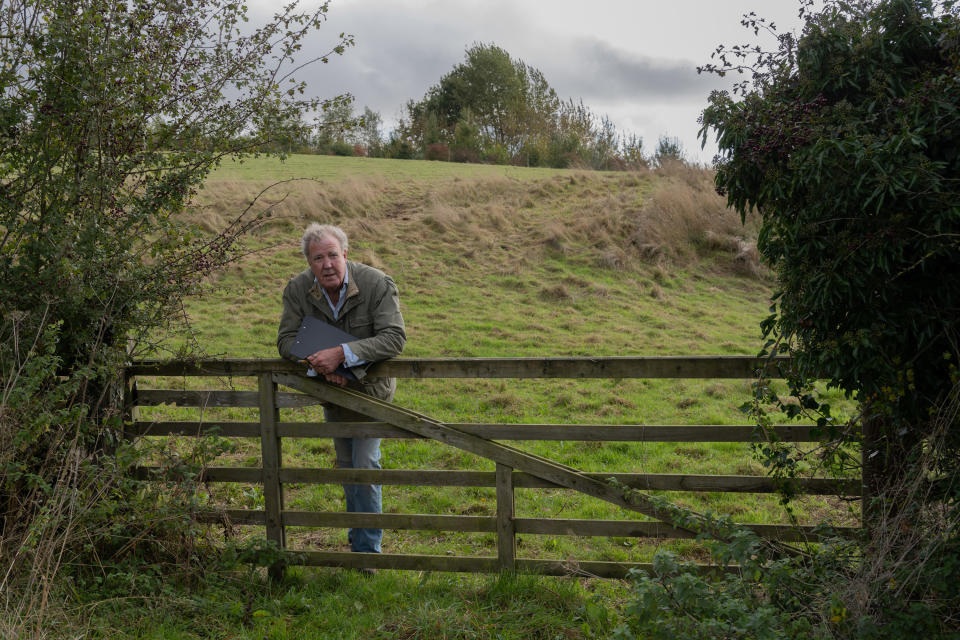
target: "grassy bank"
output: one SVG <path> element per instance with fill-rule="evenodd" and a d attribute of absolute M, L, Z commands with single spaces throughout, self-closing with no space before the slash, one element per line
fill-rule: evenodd
<path fill-rule="evenodd" d="M 398 283 L 408 335 L 405 356 L 501 356 L 753 354 L 759 350 L 759 323 L 766 313 L 770 287 L 751 250 L 750 229 L 724 208 L 703 171 L 677 167 L 661 174 L 592 173 L 419 162 L 307 156 L 224 167 L 212 178 L 187 220 L 207 230 L 220 228 L 272 180 L 308 176 L 270 188 L 250 209 L 270 216 L 248 243 L 250 254 L 188 305 L 197 344 L 211 356 L 274 357 L 281 291 L 287 279 L 305 268 L 298 236 L 308 220 L 342 225 L 351 238 L 349 258 L 385 269 Z M 624 594 L 615 583 L 544 579 L 387 573 L 368 583 L 324 569 L 298 571 L 290 585 L 266 596 L 259 617 L 225 618 L 225 637 L 587 637 L 607 629 L 592 599 L 612 603 Z M 402 380 L 395 402 L 445 421 L 468 422 L 659 424 L 743 424 L 738 406 L 749 398 L 749 381 L 594 380 L 590 381 Z M 587 471 L 662 473 L 764 474 L 746 444 L 521 442 L 520 448 Z M 521 536 L 521 557 L 645 561 L 665 545 L 696 560 L 704 555 L 696 543 L 631 539 Z M 493 515 L 494 489 L 384 487 L 384 507 L 388 512 Z M 524 517 L 639 519 L 604 503 L 559 491 L 517 490 L 517 514 Z M 430 441 L 384 441 L 384 468 L 493 469 L 492 463 Z M 493 534 L 387 531 L 385 552 L 480 555 L 495 554 Z M 726 513 L 743 522 L 788 522 L 776 498 L 759 494 L 679 493 L 671 496 L 695 509 Z M 285 440 L 284 465 L 329 468 L 333 460 L 332 442 L 319 439 Z M 288 486 L 288 509 L 340 510 L 343 497 L 338 486 Z M 854 518 L 838 500 L 810 496 L 794 506 L 801 523 L 829 517 L 842 524 Z M 346 532 L 326 529 L 291 529 L 291 548 L 342 550 Z M 213 485 L 210 496 L 220 504 L 248 508 L 263 506 L 258 486 Z M 259 442 L 239 440 L 216 464 L 259 466 Z M 245 388 L 240 380 L 145 380 L 148 385 Z M 171 406 L 143 411 L 144 419 L 196 420 L 199 412 Z M 254 412 L 241 409 L 207 409 L 203 419 L 255 420 Z M 281 420 L 322 420 L 318 409 L 282 410 Z M 205 637 L 199 629 L 176 621 L 166 637 Z M 318 619 L 352 621 L 337 634 Z M 532 632 L 528 622 L 542 615 L 545 636 Z M 150 624 L 130 636 L 161 637 Z M 284 608 L 299 592 L 309 605 Z M 217 605 L 203 606 L 202 618 L 216 617 Z M 362 607 L 375 602 L 376 614 Z"/>

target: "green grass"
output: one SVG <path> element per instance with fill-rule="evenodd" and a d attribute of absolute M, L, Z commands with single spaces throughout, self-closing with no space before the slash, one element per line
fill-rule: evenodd
<path fill-rule="evenodd" d="M 342 224 L 351 236 L 350 257 L 385 269 L 398 283 L 408 336 L 405 357 L 755 354 L 760 344 L 759 322 L 766 315 L 770 286 L 766 281 L 736 275 L 731 254 L 698 251 L 684 264 L 649 262 L 637 251 L 640 207 L 655 186 L 652 178 L 633 174 L 593 174 L 406 161 L 300 156 L 279 164 L 262 160 L 222 168 L 211 180 L 210 193 L 265 181 L 298 174 L 327 181 L 249 240 L 250 254 L 187 305 L 201 346 L 211 356 L 276 357 L 275 338 L 283 284 L 306 265 L 299 251 L 299 234 L 306 219 Z M 340 571 L 301 570 L 293 586 L 267 590 L 279 602 L 302 591 L 312 604 L 302 609 L 263 604 L 271 613 L 244 625 L 225 617 L 226 637 L 544 637 L 577 637 L 594 583 L 562 580 L 387 572 L 366 583 Z M 750 397 L 749 381 L 647 380 L 400 380 L 396 403 L 449 422 L 664 424 L 743 424 L 738 407 Z M 590 443 L 586 442 L 515 442 L 520 448 L 587 471 L 763 475 L 747 443 Z M 705 557 L 696 543 L 608 538 L 520 536 L 520 557 L 648 562 L 657 549 L 670 548 L 696 561 Z M 493 489 L 385 486 L 384 508 L 386 512 L 493 515 L 496 503 Z M 519 517 L 643 519 L 606 503 L 564 491 L 517 490 Z M 385 439 L 383 465 L 390 469 L 493 469 L 493 463 L 433 442 Z M 386 531 L 384 552 L 490 556 L 496 553 L 493 535 L 443 532 Z M 674 493 L 671 497 L 692 508 L 728 514 L 740 522 L 786 523 L 789 519 L 775 496 L 756 494 Z M 330 467 L 334 457 L 330 440 L 287 438 L 282 445 L 285 466 Z M 340 487 L 317 485 L 287 486 L 287 509 L 342 510 Z M 807 524 L 826 518 L 848 525 L 856 519 L 836 498 L 807 497 L 794 504 L 794 515 Z M 291 548 L 337 550 L 345 545 L 345 531 L 303 528 L 288 531 Z M 252 389 L 253 379 L 143 379 L 143 386 Z M 221 484 L 210 489 L 220 503 L 237 508 L 261 508 L 259 488 Z M 168 629 L 148 622 L 130 637 L 206 637 L 191 623 L 177 620 Z M 213 464 L 259 466 L 259 442 L 250 438 Z M 164 407 L 141 410 L 144 419 L 198 420 L 198 410 Z M 254 409 L 211 409 L 201 413 L 204 420 L 257 420 Z M 281 411 L 281 420 L 323 420 L 319 408 Z M 506 584 L 522 585 L 521 594 L 505 603 L 496 593 Z M 624 594 L 616 585 L 603 587 L 605 602 L 614 602 Z M 338 636 L 330 625 L 350 618 L 350 631 Z M 218 609 L 200 605 L 207 625 Z M 544 633 L 531 632 L 542 615 Z M 357 611 L 358 600 L 374 606 Z"/>
<path fill-rule="evenodd" d="M 417 160 L 407 160 L 401 161 L 375 158 L 293 154 L 282 160 L 275 157 L 248 158 L 240 162 L 230 159 L 225 160 L 213 175 L 212 180 L 270 181 L 294 178 L 309 178 L 332 181 L 349 179 L 378 177 L 390 180 L 414 180 L 428 182 L 458 178 L 493 177 L 507 177 L 520 180 L 534 180 L 570 172 L 566 170 L 490 165 L 467 164 Z"/>
<path fill-rule="evenodd" d="M 198 638 L 228 638 L 236 640 L 307 640 L 481 638 L 527 639 L 532 638 L 606 638 L 613 622 L 604 607 L 615 588 L 601 581 L 586 583 L 518 575 L 480 576 L 410 572 L 383 572 L 372 580 L 350 571 L 291 569 L 282 584 L 272 584 L 260 578 L 240 581 L 209 580 L 213 585 L 172 601 L 178 614 L 156 607 L 151 599 L 110 601 L 97 605 L 97 616 L 84 638 L 134 638 L 162 640 L 192 640 Z"/>

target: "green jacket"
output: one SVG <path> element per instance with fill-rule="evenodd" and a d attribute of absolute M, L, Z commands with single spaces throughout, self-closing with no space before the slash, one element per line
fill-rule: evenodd
<path fill-rule="evenodd" d="M 360 382 L 349 382 L 348 386 L 384 400 L 392 400 L 396 384 L 394 378 L 366 378 L 367 369 L 374 363 L 399 355 L 406 342 L 404 323 L 399 307 L 398 291 L 393 279 L 379 270 L 362 264 L 347 261 L 348 281 L 345 301 L 338 318 L 334 320 L 331 310 L 311 270 L 307 269 L 290 280 L 283 293 L 283 309 L 277 339 L 278 350 L 283 357 L 298 361 L 290 352 L 303 319 L 308 313 L 354 336 L 358 340 L 346 343 L 357 357 L 369 363 L 351 368 Z"/>

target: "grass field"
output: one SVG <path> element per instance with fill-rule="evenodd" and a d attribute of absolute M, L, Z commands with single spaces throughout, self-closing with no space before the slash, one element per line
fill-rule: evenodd
<path fill-rule="evenodd" d="M 272 188 L 252 209 L 271 213 L 268 223 L 248 241 L 249 254 L 188 304 L 197 343 L 210 356 L 274 357 L 282 287 L 305 266 L 299 247 L 299 233 L 308 220 L 340 224 L 351 236 L 349 258 L 383 268 L 397 281 L 409 338 L 404 356 L 503 356 L 753 354 L 760 348 L 759 323 L 766 313 L 771 285 L 746 252 L 750 234 L 713 194 L 703 172 L 681 169 L 666 175 L 582 172 L 296 155 L 283 162 L 262 159 L 224 166 L 212 177 L 189 221 L 211 230 L 219 227 L 270 181 L 309 177 Z M 621 585 L 602 581 L 389 573 L 367 582 L 323 569 L 297 571 L 287 586 L 264 592 L 264 614 L 255 620 L 223 614 L 227 631 L 213 637 L 604 637 L 610 623 L 596 603 L 613 604 L 625 595 Z M 442 420 L 456 422 L 663 424 L 743 424 L 738 406 L 749 398 L 749 381 L 596 380 L 592 381 L 401 380 L 395 402 Z M 520 447 L 586 471 L 763 475 L 746 444 L 527 442 Z M 658 548 L 669 547 L 695 560 L 704 556 L 696 543 L 629 539 L 523 536 L 520 557 L 648 561 Z M 385 512 L 493 515 L 494 489 L 384 487 Z M 387 440 L 382 447 L 384 468 L 493 469 L 492 463 L 429 441 Z M 386 531 L 383 551 L 438 554 L 495 555 L 493 534 Z M 558 491 L 517 490 L 517 513 L 523 517 L 632 519 L 608 504 Z M 788 522 L 775 497 L 756 494 L 681 493 L 671 496 L 692 508 L 729 514 L 741 522 Z M 330 440 L 285 440 L 283 461 L 287 466 L 330 467 L 334 456 Z M 339 486 L 288 486 L 287 509 L 342 510 Z M 793 507 L 802 523 L 828 518 L 849 525 L 855 516 L 838 500 L 809 496 Z M 288 533 L 291 548 L 342 550 L 345 531 L 303 528 Z M 199 606 L 202 624 L 174 622 L 162 632 L 149 624 L 131 636 L 197 638 L 221 609 Z M 221 503 L 248 508 L 263 505 L 257 487 L 219 485 L 211 489 Z M 213 464 L 259 466 L 259 442 L 238 440 L 234 451 Z M 250 388 L 244 380 L 144 380 L 143 385 Z M 196 420 L 195 410 L 164 407 L 142 411 L 149 420 Z M 256 420 L 251 410 L 204 411 L 204 419 Z M 322 420 L 319 410 L 283 410 L 282 420 Z M 335 618 L 350 617 L 353 623 L 338 635 L 328 625 Z M 159 614 L 142 611 L 141 621 Z"/>

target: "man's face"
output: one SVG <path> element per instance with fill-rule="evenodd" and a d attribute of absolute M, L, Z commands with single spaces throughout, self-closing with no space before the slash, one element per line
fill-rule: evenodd
<path fill-rule="evenodd" d="M 308 263 L 312 272 L 321 286 L 331 292 L 339 289 L 342 284 L 346 270 L 346 253 L 335 238 L 331 236 L 324 236 L 318 241 L 310 242 L 308 254 Z"/>

